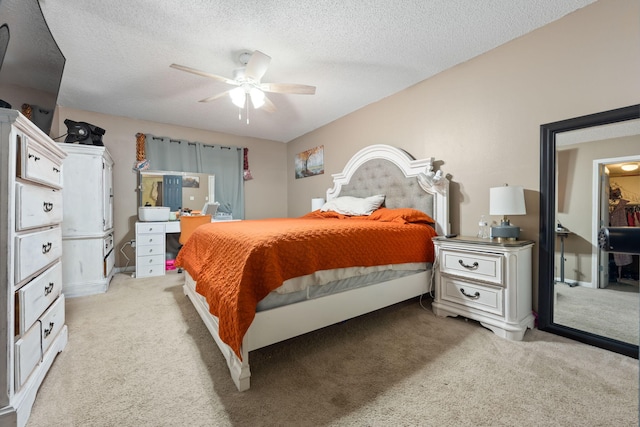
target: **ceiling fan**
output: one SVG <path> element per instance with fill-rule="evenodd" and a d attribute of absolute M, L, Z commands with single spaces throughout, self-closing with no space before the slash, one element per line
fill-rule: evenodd
<path fill-rule="evenodd" d="M 233 78 L 228 78 L 173 63 L 170 67 L 219 81 L 236 87 L 210 97 L 202 99 L 198 102 L 210 102 L 228 95 L 234 104 L 241 109 L 248 105 L 248 99 L 250 99 L 254 108 L 262 108 L 269 112 L 274 112 L 277 108 L 266 96 L 264 92 L 290 94 L 306 94 L 311 95 L 315 94 L 315 86 L 281 83 L 262 83 L 261 79 L 266 72 L 271 60 L 269 56 L 257 50 L 252 53 L 248 52 L 241 53 L 238 59 L 242 67 L 233 70 Z"/>

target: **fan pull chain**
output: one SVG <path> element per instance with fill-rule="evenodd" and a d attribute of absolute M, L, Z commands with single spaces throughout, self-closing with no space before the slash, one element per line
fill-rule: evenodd
<path fill-rule="evenodd" d="M 245 95 L 246 97 L 245 107 L 246 111 L 245 113 L 246 117 L 246 124 L 249 125 L 249 95 L 248 93 Z M 239 112 L 238 117 L 239 120 L 242 120 L 242 108 L 239 108 Z"/>
<path fill-rule="evenodd" d="M 248 92 L 245 94 L 246 98 L 245 106 L 246 110 L 246 124 L 249 125 L 249 94 Z"/>

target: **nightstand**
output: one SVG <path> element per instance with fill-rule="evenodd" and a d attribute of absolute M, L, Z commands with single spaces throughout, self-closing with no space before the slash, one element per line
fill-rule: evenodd
<path fill-rule="evenodd" d="M 527 328 L 534 328 L 534 317 L 532 311 L 532 254 L 533 240 L 502 241 L 470 237 L 460 237 L 450 238 L 438 237 L 433 239 L 437 256 L 435 297 L 432 307 L 435 314 L 439 316 L 460 316 L 479 321 L 482 325 L 501 337 L 513 340 L 522 340 Z"/>

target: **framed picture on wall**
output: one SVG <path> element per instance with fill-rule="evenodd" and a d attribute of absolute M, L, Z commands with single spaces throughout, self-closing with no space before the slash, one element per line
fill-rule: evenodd
<path fill-rule="evenodd" d="M 324 146 L 322 145 L 297 154 L 295 158 L 295 177 L 296 179 L 323 174 L 324 172 L 324 160 L 323 156 Z"/>
<path fill-rule="evenodd" d="M 200 186 L 200 177 L 196 176 L 184 176 L 182 182 L 182 186 L 188 188 L 199 188 Z"/>

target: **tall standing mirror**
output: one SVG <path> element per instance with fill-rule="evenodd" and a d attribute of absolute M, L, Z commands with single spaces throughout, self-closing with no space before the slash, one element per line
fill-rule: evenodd
<path fill-rule="evenodd" d="M 640 131 L 640 104 L 627 107 L 542 125 L 541 132 L 539 279 L 539 329 L 637 358 L 640 336 L 639 255 L 609 252 L 599 249 L 598 232 L 604 226 L 640 226 L 640 167 Z"/>

